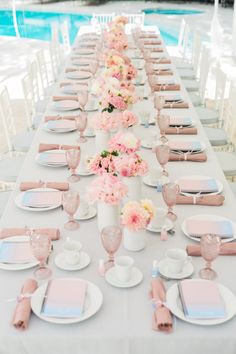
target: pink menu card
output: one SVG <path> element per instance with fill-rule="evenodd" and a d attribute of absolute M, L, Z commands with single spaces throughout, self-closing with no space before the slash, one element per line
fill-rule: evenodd
<path fill-rule="evenodd" d="M 232 224 L 229 220 L 200 220 L 188 219 L 190 220 L 186 220 L 186 229 L 189 235 L 193 237 L 200 237 L 205 234 L 211 234 L 219 236 L 222 238 L 232 238 L 234 232 Z"/>
<path fill-rule="evenodd" d="M 180 179 L 178 182 L 179 187 L 181 192 L 196 193 L 200 193 L 198 192 L 205 193 L 209 193 L 218 192 L 219 189 L 216 181 L 214 178 L 198 179 L 189 179 L 185 178 L 187 179 Z"/>

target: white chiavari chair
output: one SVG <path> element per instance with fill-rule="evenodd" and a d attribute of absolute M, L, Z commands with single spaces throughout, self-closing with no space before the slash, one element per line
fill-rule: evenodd
<path fill-rule="evenodd" d="M 183 19 L 182 19 L 179 32 L 177 50 L 176 56 L 172 56 L 172 59 L 175 65 L 178 69 L 192 69 L 192 65 L 189 61 L 187 57 L 187 51 L 189 40 L 190 31 L 187 22 Z"/>
<path fill-rule="evenodd" d="M 36 52 L 37 65 L 38 64 L 40 78 L 43 95 L 44 97 L 50 95 L 54 85 L 52 83 L 49 78 L 50 77 L 47 63 L 45 58 L 45 54 L 43 49 L 42 49 Z"/>
<path fill-rule="evenodd" d="M 129 24 L 138 26 L 142 26 L 144 25 L 145 17 L 145 13 L 131 13 L 133 14 L 126 13 L 122 13 L 122 17 L 123 16 L 127 17 L 128 21 Z"/>
<path fill-rule="evenodd" d="M 104 13 L 98 14 L 100 13 L 94 13 L 91 20 L 91 23 L 93 23 L 97 21 L 98 24 L 103 25 L 104 25 L 110 22 L 114 19 L 115 15 L 115 12 L 111 12 L 113 13 Z"/>
<path fill-rule="evenodd" d="M 66 54 L 69 54 L 71 52 L 71 48 L 70 39 L 69 30 L 68 25 L 69 27 L 68 21 L 63 21 L 63 22 L 60 26 L 60 31 L 62 39 L 63 44 L 63 48 Z"/>
<path fill-rule="evenodd" d="M 16 133 L 15 117 L 13 116 L 9 94 L 6 87 L 0 92 L 0 109 L 2 117 L 2 128 L 3 128 L 2 132 L 5 136 L 5 139 L 7 143 L 8 151 L 24 152 L 28 151 L 31 145 L 33 139 L 34 133 L 31 131 L 27 131 L 20 133 Z"/>
<path fill-rule="evenodd" d="M 11 194 L 11 191 L 3 190 L 5 191 L 0 191 L 0 219 L 3 213 L 7 203 Z"/>

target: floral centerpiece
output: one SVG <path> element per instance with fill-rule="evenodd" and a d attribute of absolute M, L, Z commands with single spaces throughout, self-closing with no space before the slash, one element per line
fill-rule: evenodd
<path fill-rule="evenodd" d="M 147 226 L 153 217 L 155 210 L 154 206 L 151 200 L 146 199 L 139 202 L 133 201 L 128 202 L 123 208 L 121 214 L 121 222 L 124 227 L 124 247 L 131 251 L 138 251 L 144 248 L 146 244 L 145 234 L 144 231 Z"/>
<path fill-rule="evenodd" d="M 111 174 L 115 175 L 116 173 L 115 161 L 119 154 L 117 151 L 110 151 L 104 150 L 99 154 L 90 159 L 88 165 L 89 163 L 89 168 L 94 174 L 98 175 Z"/>
<path fill-rule="evenodd" d="M 119 152 L 128 154 L 136 152 L 140 147 L 141 143 L 139 138 L 137 138 L 134 134 L 127 132 L 119 132 L 113 136 L 110 140 L 108 144 L 108 145 L 111 150 L 115 150 Z"/>
<path fill-rule="evenodd" d="M 137 124 L 138 124 L 138 119 L 136 115 L 132 112 L 127 110 L 123 112 L 122 113 L 120 116 L 120 126 L 124 128 L 129 128 Z"/>
<path fill-rule="evenodd" d="M 112 88 L 107 91 L 109 92 L 104 92 L 101 102 L 102 111 L 106 111 L 110 113 L 115 109 L 122 111 L 127 110 L 128 106 L 136 102 L 137 101 L 137 97 L 134 92 L 132 92 L 126 89 L 120 89 Z"/>
<path fill-rule="evenodd" d="M 89 185 L 88 189 L 88 193 L 89 199 L 93 202 L 97 202 L 98 222 L 98 226 L 99 230 L 109 225 L 119 225 L 119 205 L 121 201 L 127 193 L 127 188 L 118 177 L 111 174 L 105 174 L 98 177 Z"/>
<path fill-rule="evenodd" d="M 118 16 L 112 21 L 116 24 L 120 24 L 125 25 L 129 23 L 127 22 L 129 22 L 127 17 L 122 15 L 120 16 Z"/>

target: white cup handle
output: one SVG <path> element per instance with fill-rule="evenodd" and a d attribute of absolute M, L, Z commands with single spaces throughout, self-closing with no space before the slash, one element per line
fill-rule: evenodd
<path fill-rule="evenodd" d="M 185 259 L 185 264 L 191 262 L 192 261 L 192 257 L 191 256 L 187 256 L 186 261 Z"/>

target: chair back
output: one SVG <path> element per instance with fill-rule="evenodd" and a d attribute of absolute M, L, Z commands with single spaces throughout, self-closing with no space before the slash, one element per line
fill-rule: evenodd
<path fill-rule="evenodd" d="M 15 123 L 11 107 L 11 103 L 9 95 L 8 90 L 5 86 L 0 94 L 0 113 L 1 119 L 0 124 L 2 128 L 1 130 L 0 128 L 1 144 L 1 151 L 3 148 L 4 152 L 13 150 L 12 149 L 12 139 L 16 134 L 16 130 Z"/>
<path fill-rule="evenodd" d="M 114 19 L 115 15 L 115 12 L 111 12 L 113 13 L 94 13 L 91 20 L 92 23 L 96 21 L 99 23 L 97 24 L 102 24 L 102 25 L 106 24 L 110 22 Z"/>

